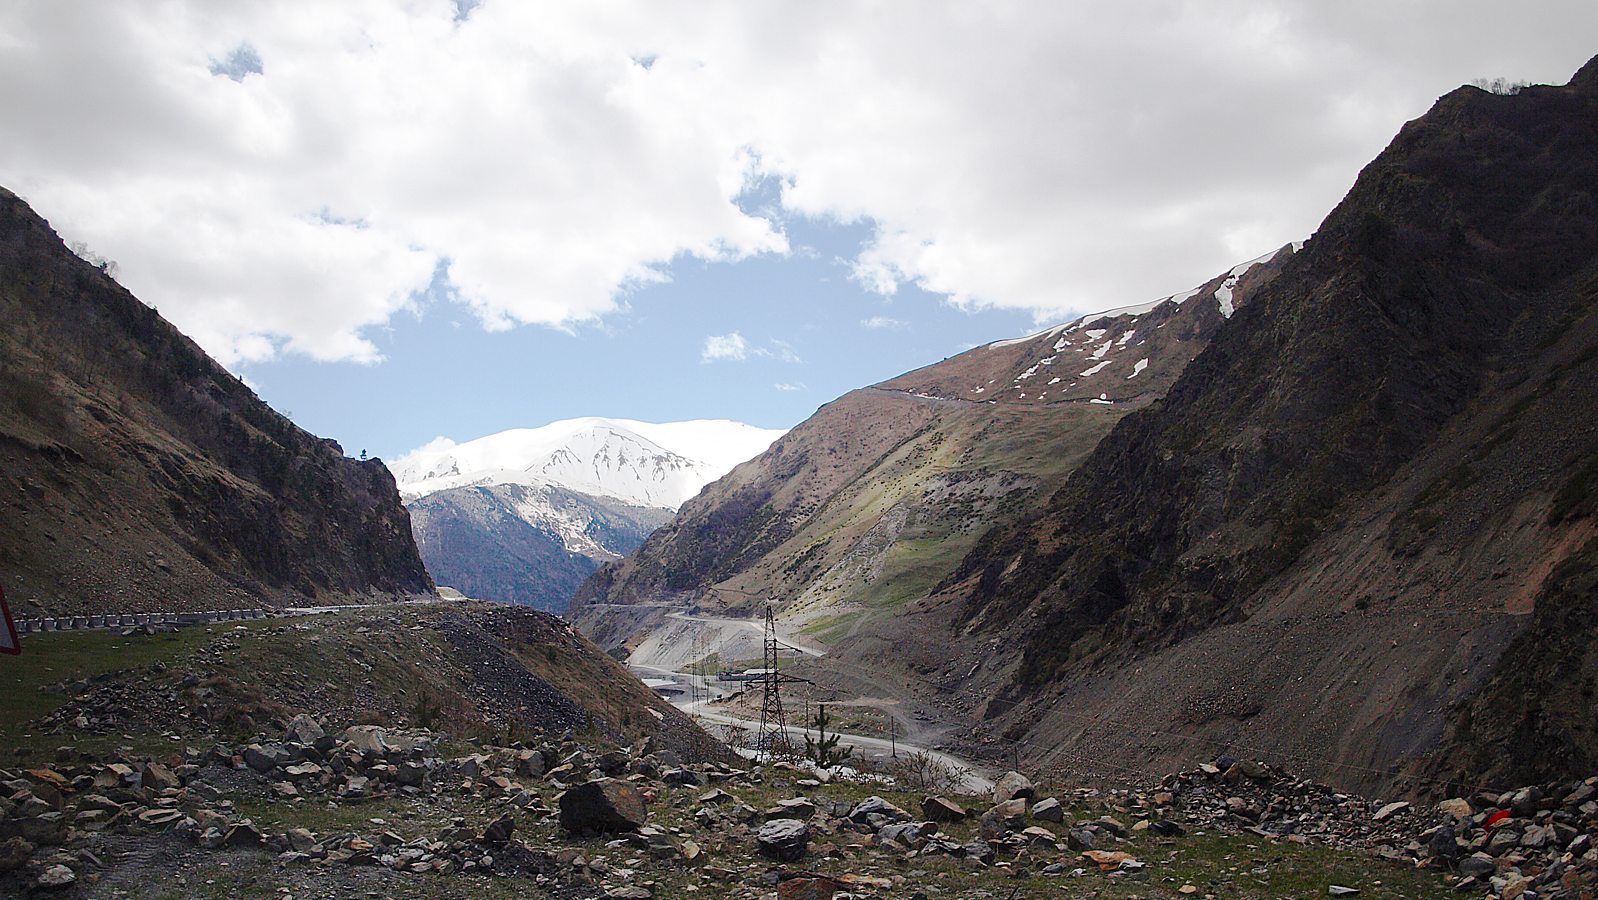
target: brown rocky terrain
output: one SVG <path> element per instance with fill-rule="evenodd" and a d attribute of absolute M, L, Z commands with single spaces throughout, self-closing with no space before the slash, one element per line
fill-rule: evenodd
<path fill-rule="evenodd" d="M 279 414 L 102 270 L 77 257 L 21 199 L 0 188 L 0 408 L 0 496 L 4 496 L 6 527 L 0 531 L 0 579 L 19 614 L 216 609 L 325 603 L 356 597 L 432 594 L 433 586 L 417 553 L 393 478 L 379 460 L 350 460 L 336 443 L 307 433 Z"/>
<path fill-rule="evenodd" d="M 1116 355 L 1064 397 L 1032 392 L 1065 329 L 1036 336 L 1037 354 L 1002 342 L 842 399 L 708 491 L 631 558 L 596 575 L 579 599 L 622 605 L 773 597 L 793 609 L 846 559 L 865 563 L 847 583 L 905 585 L 883 615 L 820 623 L 832 654 L 799 668 L 855 692 L 877 691 L 969 728 L 967 748 L 1098 779 L 1168 769 L 1198 754 L 1229 752 L 1286 764 L 1344 788 L 1452 795 L 1495 784 L 1574 778 L 1598 768 L 1598 736 L 1590 715 L 1598 668 L 1594 647 L 1598 413 L 1598 61 L 1563 86 L 1533 86 L 1511 96 L 1462 87 L 1402 130 L 1300 252 L 1279 260 L 1229 319 L 1173 360 L 1165 395 L 1101 406 L 1109 421 L 1086 433 L 1044 416 L 1087 406 L 1096 376 L 1136 385 L 1114 332 L 1060 349 Z M 959 460 L 980 459 L 1004 439 L 1034 467 L 957 464 L 939 473 L 1011 479 L 1014 500 L 973 503 L 912 484 L 933 502 L 898 508 L 902 460 L 930 449 L 946 428 L 936 410 L 978 408 L 994 427 L 951 442 Z M 905 556 L 873 555 L 867 536 L 912 526 L 928 513 L 972 513 L 970 538 L 908 544 Z M 578 605 L 579 621 L 607 645 L 625 644 L 649 616 Z M 804 530 L 839 509 L 870 509 L 881 511 L 855 532 Z M 997 350 L 1007 362 L 983 378 L 974 355 Z M 971 401 L 996 391 L 1011 404 Z"/>
<path fill-rule="evenodd" d="M 1436 809 L 1353 797 L 1250 761 L 1221 760 L 1165 779 L 1129 779 L 1109 791 L 1005 773 L 984 796 L 948 793 L 949 775 L 907 759 L 883 773 L 738 761 L 558 619 L 524 607 L 438 601 L 163 631 L 93 631 L 28 635 L 26 652 L 0 674 L 0 894 L 94 897 L 239 896 L 547 896 L 560 898 L 1057 896 L 1062 892 L 1121 898 L 1321 896 L 1334 886 L 1385 897 L 1442 897 L 1452 888 L 1535 889 L 1539 896 L 1577 896 L 1592 883 L 1598 815 L 1592 780 L 1456 798 Z"/>

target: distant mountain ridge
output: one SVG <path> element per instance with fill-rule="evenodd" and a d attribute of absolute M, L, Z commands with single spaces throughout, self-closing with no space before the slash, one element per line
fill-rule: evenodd
<path fill-rule="evenodd" d="M 423 558 L 436 581 L 475 597 L 530 605 L 563 613 L 577 587 L 602 564 L 624 557 L 707 483 L 760 452 L 784 432 L 723 420 L 701 420 L 667 423 L 589 417 L 555 422 L 538 428 L 509 430 L 462 443 L 440 438 L 393 464 L 412 515 L 413 531 Z"/>

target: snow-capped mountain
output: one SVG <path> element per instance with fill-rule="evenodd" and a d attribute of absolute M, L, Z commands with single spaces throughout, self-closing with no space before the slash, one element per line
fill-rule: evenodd
<path fill-rule="evenodd" d="M 658 424 L 619 419 L 583 418 L 557 422 L 537 428 L 509 430 L 459 444 L 443 436 L 390 464 L 411 514 L 412 530 L 423 559 L 436 581 L 479 598 L 529 604 L 562 613 L 574 591 L 598 566 L 629 553 L 691 497 L 742 462 L 755 457 L 785 432 L 724 420 L 701 420 Z"/>
<path fill-rule="evenodd" d="M 441 437 L 390 464 L 404 497 L 413 499 L 450 488 L 496 484 L 552 485 L 587 494 L 618 499 L 640 506 L 673 509 L 738 464 L 759 454 L 785 432 L 724 420 L 699 420 L 657 424 L 631 420 L 590 417 L 555 422 L 538 428 L 513 429 L 462 443 Z"/>

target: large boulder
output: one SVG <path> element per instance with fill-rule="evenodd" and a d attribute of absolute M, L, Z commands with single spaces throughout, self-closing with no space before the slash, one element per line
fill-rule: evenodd
<path fill-rule="evenodd" d="M 1024 799 L 1017 798 L 998 803 L 980 817 L 979 832 L 984 839 L 993 840 L 1002 839 L 1010 830 L 1024 827 L 1026 818 L 1026 803 Z"/>
<path fill-rule="evenodd" d="M 314 718 L 306 714 L 296 715 L 288 724 L 283 737 L 284 741 L 310 746 L 314 746 L 325 737 L 325 732 Z"/>
<path fill-rule="evenodd" d="M 1026 776 L 1014 771 L 1005 772 L 995 783 L 992 797 L 994 805 L 1015 799 L 1025 799 L 1029 800 L 1035 797 L 1036 789 L 1032 782 Z"/>
<path fill-rule="evenodd" d="M 867 825 L 875 829 L 887 824 L 911 821 L 912 816 L 904 810 L 878 796 L 871 796 L 854 806 L 847 817 L 856 823 Z"/>
<path fill-rule="evenodd" d="M 629 782 L 612 778 L 602 778 L 572 787 L 559 797 L 560 821 L 563 828 L 572 833 L 596 832 L 601 833 L 633 832 L 645 823 L 647 816 L 644 798 L 636 786 Z"/>
<path fill-rule="evenodd" d="M 386 740 L 385 730 L 378 726 L 360 725 L 347 728 L 343 734 L 343 739 L 354 747 L 356 751 L 368 756 L 379 756 L 386 755 L 390 748 Z"/>
<path fill-rule="evenodd" d="M 794 819 L 777 819 L 762 825 L 756 833 L 756 838 L 759 851 L 766 856 L 780 862 L 795 862 L 803 857 L 807 849 L 810 837 L 808 826 L 804 822 Z"/>
<path fill-rule="evenodd" d="M 930 821 L 947 823 L 958 822 L 967 817 L 968 813 L 961 805 L 942 797 L 928 796 L 922 800 L 921 807 L 924 817 Z"/>

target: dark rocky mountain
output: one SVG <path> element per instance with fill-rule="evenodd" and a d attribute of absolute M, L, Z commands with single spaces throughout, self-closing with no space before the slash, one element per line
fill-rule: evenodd
<path fill-rule="evenodd" d="M 414 536 L 422 557 L 435 580 L 473 597 L 529 605 L 548 611 L 564 612 L 578 587 L 603 563 L 619 559 L 639 546 L 652 531 L 672 517 L 671 509 L 635 506 L 614 498 L 597 497 L 549 485 L 498 484 L 444 489 L 408 502 Z"/>
<path fill-rule="evenodd" d="M 0 578 L 14 607 L 50 613 L 221 608 L 326 602 L 357 596 L 431 594 L 434 589 L 416 550 L 394 480 L 380 461 L 349 460 L 335 442 L 311 436 L 274 411 L 182 334 L 93 265 L 75 256 L 23 200 L 0 188 L 0 414 L 0 489 L 6 504 L 5 527 L 0 530 Z"/>
<path fill-rule="evenodd" d="M 1399 133 L 1305 246 L 1168 368 L 1169 391 L 1102 407 L 1106 422 L 1050 417 L 1083 408 L 1084 385 L 1039 400 L 1013 372 L 954 378 L 965 357 L 844 397 L 691 503 L 626 562 L 601 570 L 579 597 L 613 603 L 717 602 L 726 588 L 783 599 L 787 617 L 803 624 L 807 602 L 848 591 L 827 577 L 859 562 L 850 584 L 876 584 L 890 614 L 831 620 L 817 633 L 833 650 L 808 672 L 856 690 L 879 689 L 967 726 L 971 746 L 1090 776 L 1119 777 L 1225 752 L 1283 762 L 1337 784 L 1370 790 L 1458 791 L 1458 785 L 1582 776 L 1598 759 L 1598 725 L 1590 716 L 1598 669 L 1593 631 L 1598 593 L 1598 59 L 1565 86 L 1531 86 L 1512 96 L 1461 87 Z M 872 553 L 888 533 L 926 523 L 960 518 L 965 538 L 908 546 L 902 559 Z M 575 608 L 601 643 L 626 644 L 650 618 Z M 840 508 L 881 511 L 858 527 L 811 530 Z M 970 403 L 999 385 L 1009 403 Z"/>

